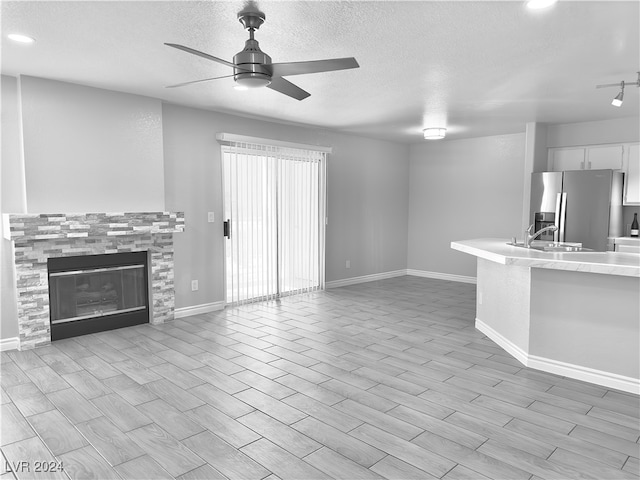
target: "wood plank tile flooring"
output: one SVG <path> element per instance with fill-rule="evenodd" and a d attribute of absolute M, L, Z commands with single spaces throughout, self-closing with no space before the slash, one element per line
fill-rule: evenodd
<path fill-rule="evenodd" d="M 1 353 L 1 444 L 3 463 L 0 478 L 142 479 L 153 478 L 206 479 L 445 479 L 638 479 L 640 475 L 640 397 L 524 367 L 474 328 L 475 285 L 406 276 L 189 317 L 158 326 L 145 325 L 58 341 L 42 349 Z M 45 464 L 51 472 L 35 472 Z M 65 471 L 55 470 L 60 461 Z"/>

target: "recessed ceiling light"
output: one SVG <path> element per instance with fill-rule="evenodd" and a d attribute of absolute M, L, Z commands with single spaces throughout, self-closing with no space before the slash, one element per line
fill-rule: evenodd
<path fill-rule="evenodd" d="M 8 34 L 7 37 L 11 40 L 18 43 L 29 44 L 34 43 L 35 39 L 29 36 L 21 34 Z"/>
<path fill-rule="evenodd" d="M 557 0 L 528 0 L 526 5 L 530 9 L 541 9 L 546 8 L 551 6 L 557 2 Z"/>

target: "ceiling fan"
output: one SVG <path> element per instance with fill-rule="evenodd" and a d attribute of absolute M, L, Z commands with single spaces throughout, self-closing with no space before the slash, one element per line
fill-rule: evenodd
<path fill-rule="evenodd" d="M 200 51 L 182 45 L 171 43 L 165 43 L 165 45 L 214 61 L 233 68 L 234 74 L 171 85 L 165 88 L 172 88 L 224 78 L 233 77 L 236 83 L 236 87 L 241 89 L 250 88 L 266 87 L 298 100 L 306 98 L 311 94 L 283 78 L 285 76 L 323 72 L 355 68 L 360 67 L 356 60 L 352 57 L 310 61 L 279 63 L 272 63 L 270 56 L 260 50 L 258 41 L 254 39 L 254 33 L 264 22 L 266 17 L 264 13 L 257 11 L 243 11 L 238 13 L 238 19 L 249 32 L 250 37 L 245 43 L 244 49 L 235 55 L 232 62 L 227 61 Z"/>

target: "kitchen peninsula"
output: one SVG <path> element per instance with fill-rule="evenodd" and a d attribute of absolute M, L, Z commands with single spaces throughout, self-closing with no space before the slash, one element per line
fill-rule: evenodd
<path fill-rule="evenodd" d="M 487 238 L 452 242 L 451 248 L 477 257 L 476 327 L 526 366 L 638 394 L 640 390 L 640 255 L 631 253 L 603 252 L 546 252 L 509 245 L 508 240 Z"/>

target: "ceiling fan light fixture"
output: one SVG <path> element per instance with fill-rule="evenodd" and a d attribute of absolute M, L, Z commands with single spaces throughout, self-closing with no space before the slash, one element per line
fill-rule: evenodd
<path fill-rule="evenodd" d="M 526 2 L 526 6 L 530 9 L 534 10 L 547 8 L 557 3 L 557 0 L 529 0 Z"/>
<path fill-rule="evenodd" d="M 437 140 L 445 138 L 446 134 L 446 128 L 436 127 L 438 128 L 427 128 L 423 130 L 424 138 L 424 139 L 429 140 Z"/>
<path fill-rule="evenodd" d="M 248 73 L 244 74 L 240 73 L 242 74 L 237 74 L 235 80 L 236 84 L 234 88 L 241 90 L 251 89 L 265 87 L 271 83 L 271 79 L 265 75 L 253 73 Z"/>

